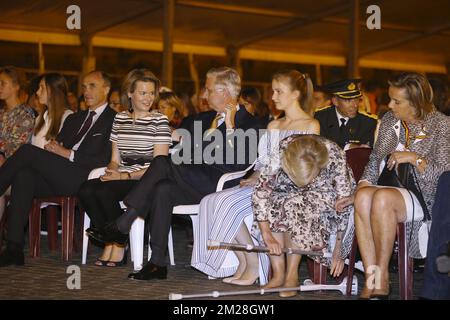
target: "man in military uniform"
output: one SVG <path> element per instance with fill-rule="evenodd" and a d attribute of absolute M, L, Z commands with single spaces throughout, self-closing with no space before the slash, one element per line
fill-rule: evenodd
<path fill-rule="evenodd" d="M 376 117 L 358 111 L 358 104 L 362 94 L 358 87 L 359 80 L 351 79 L 347 79 L 328 84 L 323 87 L 332 95 L 332 101 L 333 105 L 319 110 L 315 113 L 315 117 L 320 123 L 321 135 L 337 143 L 341 148 L 346 149 L 356 146 L 366 146 L 373 147 L 375 130 L 377 125 Z"/>

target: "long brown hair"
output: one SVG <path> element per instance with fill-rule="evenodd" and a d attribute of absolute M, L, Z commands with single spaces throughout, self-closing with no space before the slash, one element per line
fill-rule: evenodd
<path fill-rule="evenodd" d="M 314 114 L 313 97 L 313 84 L 308 74 L 304 74 L 296 70 L 292 69 L 278 72 L 273 75 L 272 79 L 279 81 L 287 80 L 287 83 L 290 87 L 292 91 L 297 90 L 300 92 L 299 100 L 298 101 L 301 107 L 304 111 L 312 116 Z"/>
<path fill-rule="evenodd" d="M 67 98 L 68 86 L 65 78 L 60 73 L 49 73 L 43 75 L 42 78 L 46 85 L 47 93 L 47 105 L 48 117 L 50 122 L 50 126 L 45 136 L 46 140 L 54 139 L 59 132 L 64 112 L 67 110 L 68 102 Z M 39 117 L 34 132 L 36 134 L 41 130 L 44 124 L 44 112 Z"/>

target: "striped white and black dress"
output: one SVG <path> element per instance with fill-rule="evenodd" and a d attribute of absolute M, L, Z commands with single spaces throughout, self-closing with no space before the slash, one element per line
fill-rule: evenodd
<path fill-rule="evenodd" d="M 200 204 L 199 215 L 199 226 L 198 231 L 194 238 L 195 239 L 191 261 L 192 266 L 202 272 L 212 277 L 219 278 L 231 276 L 235 273 L 238 267 L 237 258 L 234 263 L 230 263 L 231 259 L 226 256 L 231 253 L 227 249 L 213 250 L 208 250 L 207 245 L 208 240 L 214 240 L 222 242 L 232 242 L 244 220 L 250 230 L 253 220 L 252 201 L 253 186 L 241 187 L 237 186 L 223 191 L 211 194 L 203 198 Z M 279 152 L 279 144 L 281 140 L 293 134 L 299 134 L 306 133 L 295 130 L 275 130 L 268 131 L 262 136 L 258 146 L 258 158 L 254 169 L 263 172 L 274 172 L 280 167 Z M 258 255 L 260 266 L 260 275 L 259 281 L 262 286 L 268 281 L 268 273 L 270 265 L 269 258 L 267 254 L 262 253 Z M 253 238 L 254 245 L 259 245 L 258 239 Z"/>
<path fill-rule="evenodd" d="M 130 114 L 125 111 L 117 114 L 114 120 L 110 137 L 110 141 L 116 143 L 120 154 L 120 162 L 119 171 L 124 172 L 132 172 L 148 168 L 153 158 L 154 144 L 171 144 L 171 131 L 167 117 L 161 113 L 157 112 L 152 112 L 149 116 L 134 120 Z"/>

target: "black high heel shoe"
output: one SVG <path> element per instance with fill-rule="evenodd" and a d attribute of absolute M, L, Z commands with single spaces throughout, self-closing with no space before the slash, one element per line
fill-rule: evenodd
<path fill-rule="evenodd" d="M 104 260 L 97 258 L 96 262 L 93 264 L 96 266 L 103 267 L 107 266 L 108 260 Z"/>
<path fill-rule="evenodd" d="M 123 257 L 121 261 L 116 262 L 112 261 L 107 261 L 106 266 L 109 267 L 119 267 L 124 266 L 127 264 L 128 260 L 128 253 L 129 247 L 127 246 L 124 251 Z"/>
<path fill-rule="evenodd" d="M 101 229 L 89 228 L 91 229 L 86 230 L 89 236 L 103 243 L 115 243 L 121 245 L 126 245 L 128 241 L 128 234 L 121 233 L 118 229 L 115 221 L 112 221 L 103 228 Z"/>

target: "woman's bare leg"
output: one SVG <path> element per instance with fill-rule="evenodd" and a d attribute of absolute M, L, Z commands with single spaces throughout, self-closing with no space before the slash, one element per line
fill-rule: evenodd
<path fill-rule="evenodd" d="M 239 252 L 243 253 L 245 261 L 243 271 L 240 277 L 236 279 L 231 282 L 232 284 L 243 285 L 250 285 L 254 283 L 258 279 L 259 275 L 259 263 L 258 256 L 256 252 Z M 250 234 L 245 224 L 246 223 L 242 223 L 238 233 L 235 238 L 236 241 L 241 244 L 253 244 Z M 238 270 L 241 266 L 241 262 Z"/>
<path fill-rule="evenodd" d="M 373 196 L 377 189 L 376 187 L 363 187 L 356 194 L 354 206 L 355 208 L 355 230 L 359 249 L 363 262 L 364 270 L 366 270 L 365 278 L 366 282 L 359 297 L 369 299 L 373 289 L 372 284 L 366 283 L 371 280 L 371 274 L 366 271 L 370 271 L 370 266 L 374 266 L 376 263 L 376 256 L 371 224 L 370 217 Z"/>
<path fill-rule="evenodd" d="M 105 244 L 103 251 L 100 257 L 98 257 L 98 260 L 102 260 L 100 261 L 96 261 L 95 264 L 98 265 L 102 265 L 102 261 L 103 261 L 106 262 L 110 260 L 111 255 L 113 247 L 113 244 Z"/>
<path fill-rule="evenodd" d="M 116 244 L 112 244 L 112 248 L 111 253 L 109 260 L 109 261 L 114 262 L 119 262 L 123 259 L 125 251 L 125 246 L 120 246 Z"/>
<path fill-rule="evenodd" d="M 373 294 L 381 295 L 385 295 L 389 293 L 389 273 L 388 266 L 392 254 L 394 242 L 396 237 L 396 229 L 398 222 L 406 220 L 406 205 L 401 194 L 398 190 L 390 188 L 383 188 L 376 191 L 373 197 L 371 215 L 371 222 L 376 254 L 376 264 L 380 273 L 380 286 L 374 289 Z"/>
<path fill-rule="evenodd" d="M 287 261 L 286 276 L 284 282 L 283 287 L 287 288 L 290 287 L 297 287 L 299 284 L 298 276 L 298 272 L 299 264 L 301 259 L 301 255 L 293 254 L 287 254 Z M 291 236 L 289 233 L 285 233 L 284 236 L 285 246 L 287 247 L 294 248 L 295 246 L 291 240 Z M 297 290 L 293 291 L 280 292 L 280 297 L 292 297 L 297 295 L 298 291 Z"/>
<path fill-rule="evenodd" d="M 235 249 L 234 253 L 238 259 L 239 264 L 237 269 L 234 275 L 230 277 L 224 278 L 221 280 L 226 283 L 230 283 L 234 280 L 239 279 L 244 272 L 247 264 L 244 252 L 236 250 Z M 235 240 L 233 240 L 234 243 L 238 243 L 235 238 Z"/>
<path fill-rule="evenodd" d="M 271 279 L 269 281 L 264 287 L 265 289 L 281 287 L 283 285 L 285 277 L 285 255 L 284 253 L 279 256 L 273 255 L 269 255 L 273 274 Z M 284 233 L 272 233 L 273 237 L 280 243 L 281 247 L 284 247 Z"/>

